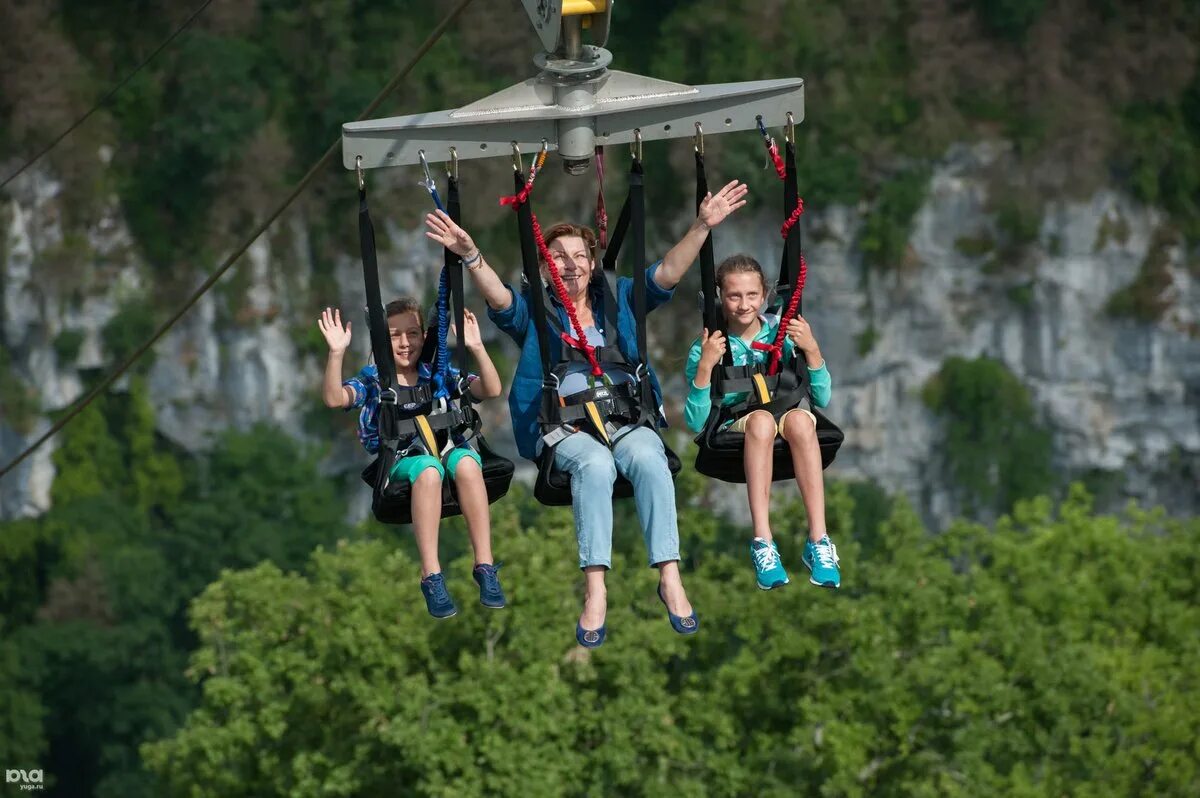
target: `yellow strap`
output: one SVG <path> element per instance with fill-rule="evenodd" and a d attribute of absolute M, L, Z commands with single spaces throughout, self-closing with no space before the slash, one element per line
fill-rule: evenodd
<path fill-rule="evenodd" d="M 765 382 L 763 375 L 759 373 L 754 373 L 753 379 L 760 404 L 768 404 L 771 400 L 770 393 Z"/>
<path fill-rule="evenodd" d="M 418 431 L 429 454 L 435 457 L 438 457 L 439 449 L 436 442 L 436 438 L 427 418 L 423 415 L 419 415 L 414 418 Z"/>
<path fill-rule="evenodd" d="M 578 15 L 603 13 L 606 9 L 607 5 L 607 0 L 563 0 L 562 7 L 562 16 L 573 16 Z"/>
<path fill-rule="evenodd" d="M 584 407 L 589 419 L 602 438 L 606 445 L 611 445 L 604 423 L 594 402 L 584 402 Z"/>

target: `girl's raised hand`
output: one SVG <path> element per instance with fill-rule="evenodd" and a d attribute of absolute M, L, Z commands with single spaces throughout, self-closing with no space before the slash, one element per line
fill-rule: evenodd
<path fill-rule="evenodd" d="M 710 192 L 701 203 L 697 215 L 700 221 L 710 228 L 714 228 L 735 211 L 745 205 L 749 187 L 737 180 L 732 180 L 714 195 Z"/>

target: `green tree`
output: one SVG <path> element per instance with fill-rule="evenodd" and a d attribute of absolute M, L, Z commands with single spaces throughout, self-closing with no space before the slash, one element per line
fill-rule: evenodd
<path fill-rule="evenodd" d="M 1087 495 L 1077 490 L 1055 513 L 1046 499 L 1020 504 L 992 530 L 964 522 L 932 538 L 903 503 L 894 509 L 868 553 L 840 534 L 845 583 L 840 593 L 801 588 L 764 594 L 749 587 L 744 558 L 710 552 L 686 576 L 703 628 L 693 639 L 671 633 L 653 594 L 654 575 L 637 559 L 621 553 L 610 576 L 609 643 L 589 654 L 571 636 L 578 606 L 570 518 L 560 510 L 544 513 L 537 528 L 518 525 L 527 496 L 507 500 L 495 532 L 506 548 L 510 609 L 486 614 L 469 600 L 469 559 L 452 562 L 447 573 L 465 611 L 448 623 L 431 622 L 413 588 L 418 567 L 410 555 L 377 542 L 345 543 L 315 554 L 302 574 L 269 565 L 225 574 L 192 605 L 191 620 L 202 642 L 188 670 L 204 698 L 177 735 L 141 749 L 172 795 L 457 795 L 485 788 L 496 795 L 791 795 L 802 792 L 833 796 L 1137 794 L 1185 795 L 1200 775 L 1193 747 L 1200 724 L 1196 588 L 1200 525 L 1133 509 L 1123 518 L 1094 516 Z"/>
<path fill-rule="evenodd" d="M 965 508 L 970 512 L 1007 512 L 1018 499 L 1034 497 L 1054 485 L 1051 469 L 1052 443 L 1050 432 L 1038 419 L 1027 389 L 1001 362 L 985 357 L 969 360 L 953 356 L 944 362 L 941 369 L 924 387 L 923 396 L 926 405 L 945 420 L 945 436 L 940 447 L 947 480 L 959 489 Z"/>

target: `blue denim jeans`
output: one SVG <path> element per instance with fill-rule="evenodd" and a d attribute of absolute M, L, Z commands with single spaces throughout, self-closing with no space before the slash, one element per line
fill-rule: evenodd
<path fill-rule="evenodd" d="M 641 426 L 621 436 L 611 450 L 586 432 L 575 432 L 560 442 L 555 451 L 555 465 L 570 474 L 574 515 L 581 568 L 592 566 L 611 567 L 613 512 L 612 487 L 619 473 L 633 484 L 635 501 L 651 566 L 680 559 L 674 486 L 667 463 L 663 442 L 655 432 Z"/>

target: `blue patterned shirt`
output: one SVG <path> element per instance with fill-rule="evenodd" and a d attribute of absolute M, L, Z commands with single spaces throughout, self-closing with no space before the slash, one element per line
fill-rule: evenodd
<path fill-rule="evenodd" d="M 353 400 L 346 410 L 359 409 L 358 426 L 358 438 L 368 453 L 374 454 L 378 452 L 380 447 L 379 424 L 378 420 L 381 390 L 376 364 L 367 364 L 355 376 L 343 382 L 343 386 L 349 388 L 353 395 Z M 421 362 L 418 366 L 418 385 L 429 384 L 432 380 L 431 365 Z M 407 403 L 400 406 L 403 411 L 413 412 L 420 409 L 421 403 Z M 451 368 L 451 379 L 456 379 L 458 370 Z M 401 440 L 399 449 L 403 450 L 408 444 Z M 476 379 L 476 375 L 468 375 L 468 382 Z"/>

